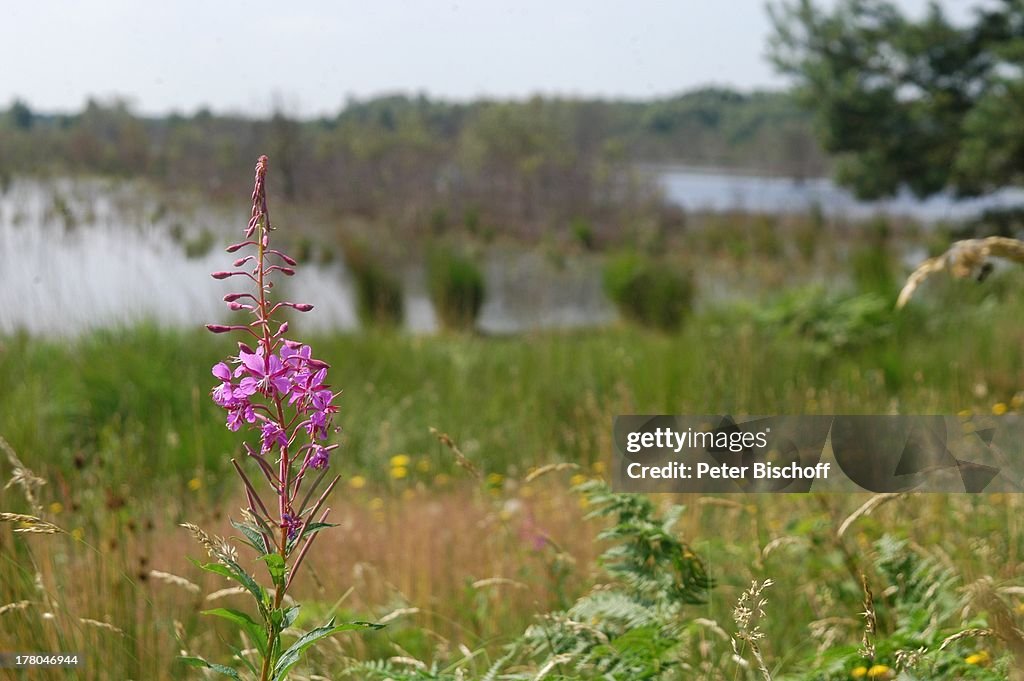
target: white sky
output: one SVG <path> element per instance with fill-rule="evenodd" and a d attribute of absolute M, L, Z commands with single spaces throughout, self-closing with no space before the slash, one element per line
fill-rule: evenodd
<path fill-rule="evenodd" d="M 770 26 L 763 0 L 334 0 L 297 2 L 165 0 L 38 1 L 0 0 L 0 107 L 18 96 L 42 112 L 78 110 L 88 96 L 124 96 L 144 113 L 191 112 L 204 105 L 216 110 L 265 114 L 277 96 L 293 114 L 335 114 L 350 95 L 361 98 L 398 91 L 464 100 L 480 96 L 521 97 L 536 93 L 587 96 L 652 98 L 715 83 L 742 89 L 785 87 L 764 57 Z M 939 3 L 957 20 L 969 17 L 978 0 L 945 0 Z M 920 14 L 927 0 L 895 0 L 907 13 Z"/>

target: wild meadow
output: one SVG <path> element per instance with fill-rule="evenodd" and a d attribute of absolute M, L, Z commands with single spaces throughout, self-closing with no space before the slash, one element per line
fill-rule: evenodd
<path fill-rule="evenodd" d="M 434 249 L 433 286 L 454 301 L 441 332 L 413 334 L 396 325 L 385 267 L 359 289 L 365 328 L 351 333 L 302 333 L 303 314 L 289 315 L 289 325 L 329 368 L 341 433 L 332 433 L 330 520 L 279 605 L 289 618 L 275 630 L 287 642 L 327 621 L 373 623 L 381 628 L 335 633 L 288 669 L 293 679 L 895 679 L 1003 679 L 1024 667 L 1021 505 L 1017 495 L 650 496 L 615 494 L 608 489 L 612 418 L 627 413 L 840 414 L 1001 414 L 1024 410 L 1024 337 L 1020 297 L 1024 273 L 1002 267 L 981 282 L 934 277 L 904 310 L 893 309 L 905 271 L 898 245 L 916 241 L 937 250 L 950 239 L 917 229 L 823 224 L 813 216 L 783 223 L 755 217 L 711 217 L 693 230 L 603 253 L 605 288 L 622 319 L 603 327 L 490 335 L 471 331 L 482 285 L 470 261 Z M 12 678 L 165 679 L 224 674 L 260 679 L 261 641 L 233 612 L 256 616 L 246 585 L 217 566 L 205 571 L 186 557 L 206 560 L 192 524 L 220 556 L 260 578 L 274 565 L 243 544 L 254 536 L 236 524 L 253 505 L 230 461 L 253 462 L 210 394 L 221 381 L 210 370 L 236 348 L 221 335 L 170 327 L 156 319 L 50 338 L 15 332 L 0 339 L 0 375 L 7 390 L 0 407 L 4 479 L 0 533 L 0 650 L 82 653 L 86 664 L 75 670 L 21 670 Z M 748 277 L 765 289 L 758 295 L 699 301 L 699 268 Z M 827 273 L 818 283 L 787 284 L 798 268 Z M 576 258 L 586 240 L 577 235 L 559 257 Z M 190 668 L 181 658 L 209 660 L 206 669 Z M 680 259 L 654 256 L 668 244 Z"/>

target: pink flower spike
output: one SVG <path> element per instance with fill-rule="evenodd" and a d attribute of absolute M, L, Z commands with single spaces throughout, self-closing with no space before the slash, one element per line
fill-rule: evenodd
<path fill-rule="evenodd" d="M 280 326 L 275 336 L 279 337 L 288 331 L 288 322 L 283 322 Z"/>
<path fill-rule="evenodd" d="M 238 329 L 240 327 L 215 324 L 207 324 L 206 327 L 208 330 L 214 333 L 223 333 Z"/>
<path fill-rule="evenodd" d="M 253 255 L 249 255 L 242 258 L 237 259 L 233 262 L 233 266 L 238 267 L 253 259 Z"/>
<path fill-rule="evenodd" d="M 212 367 L 212 374 L 223 381 L 229 381 L 231 377 L 231 372 L 229 367 L 225 363 L 221 362 Z"/>
<path fill-rule="evenodd" d="M 267 268 L 267 272 L 275 270 L 279 271 L 286 276 L 292 276 L 295 274 L 295 270 L 289 267 L 286 267 L 274 265 Z"/>
<path fill-rule="evenodd" d="M 250 310 L 254 309 L 252 305 L 247 305 L 235 302 L 230 302 L 227 304 L 229 309 L 233 311 L 246 310 Z"/>
<path fill-rule="evenodd" d="M 217 272 L 211 273 L 211 277 L 218 280 L 222 280 L 241 273 L 239 272 L 219 271 Z"/>

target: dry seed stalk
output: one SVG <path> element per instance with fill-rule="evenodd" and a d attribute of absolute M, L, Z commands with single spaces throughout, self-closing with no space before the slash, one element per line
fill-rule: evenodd
<path fill-rule="evenodd" d="M 544 475 L 554 472 L 559 472 L 567 470 L 578 470 L 580 466 L 574 463 L 556 463 L 543 466 L 533 471 L 526 476 L 522 482 L 529 483 Z"/>
<path fill-rule="evenodd" d="M 874 637 L 877 631 L 877 619 L 874 604 L 874 597 L 866 576 L 862 574 L 861 579 L 864 596 L 863 606 L 864 610 L 862 614 L 865 619 L 864 630 L 860 655 L 865 658 L 873 660 L 876 652 L 874 642 Z"/>
<path fill-rule="evenodd" d="M 472 462 L 465 456 L 447 433 L 443 433 L 434 427 L 430 427 L 429 431 L 433 435 L 452 452 L 456 459 L 457 464 L 478 479 L 482 477 L 480 472 Z"/>
<path fill-rule="evenodd" d="M 152 570 L 147 574 L 152 578 L 165 583 L 180 587 L 192 593 L 199 593 L 201 589 L 198 585 L 185 578 L 169 573 L 157 570 Z"/>
<path fill-rule="evenodd" d="M 13 529 L 15 533 L 58 534 L 67 534 L 65 530 L 55 525 L 35 516 L 14 513 L 0 512 L 0 522 L 19 523 L 23 526 Z"/>

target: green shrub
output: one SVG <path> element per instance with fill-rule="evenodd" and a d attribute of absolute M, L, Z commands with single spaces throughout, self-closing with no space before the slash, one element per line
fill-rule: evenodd
<path fill-rule="evenodd" d="M 445 328 L 460 330 L 473 328 L 483 303 L 485 292 L 485 284 L 483 275 L 479 268 L 468 258 L 446 249 L 437 249 L 428 258 L 428 285 L 430 294 L 440 322 Z"/>
<path fill-rule="evenodd" d="M 812 286 L 788 291 L 774 301 L 759 308 L 754 314 L 754 320 L 767 330 L 788 333 L 806 340 L 814 356 L 826 357 L 836 352 L 864 346 L 889 337 L 894 331 L 895 316 L 891 299 L 878 293 L 849 294 L 829 293 L 819 287 Z"/>
<path fill-rule="evenodd" d="M 372 257 L 365 249 L 359 246 L 349 246 L 345 251 L 345 258 L 356 286 L 357 312 L 361 321 L 364 326 L 395 326 L 401 323 L 404 315 L 404 302 L 400 280 Z"/>
<path fill-rule="evenodd" d="M 690 273 L 681 271 L 669 265 L 635 253 L 625 253 L 611 258 L 606 264 L 604 274 L 604 285 L 606 293 L 616 306 L 622 316 L 646 326 L 668 331 L 678 329 L 692 308 L 695 290 Z"/>
<path fill-rule="evenodd" d="M 596 238 L 593 226 L 589 221 L 581 217 L 577 217 L 571 221 L 570 228 L 573 239 L 586 250 L 593 250 L 596 245 Z"/>

